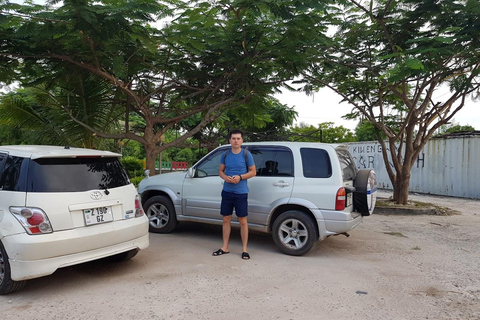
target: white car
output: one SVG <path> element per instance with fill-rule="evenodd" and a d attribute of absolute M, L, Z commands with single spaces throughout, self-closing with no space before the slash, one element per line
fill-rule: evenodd
<path fill-rule="evenodd" d="M 149 246 L 148 221 L 142 209 L 140 197 L 127 175 L 119 160 L 121 155 L 105 151 L 53 146 L 0 146 L 0 294 L 6 294 L 22 289 L 26 280 L 51 274 L 60 268 L 110 256 L 114 260 L 126 260 L 132 258 L 140 250 Z"/>
<path fill-rule="evenodd" d="M 376 178 L 372 170 L 357 170 L 346 146 L 317 143 L 282 142 L 243 143 L 252 155 L 257 169 L 257 175 L 248 181 L 249 190 L 248 201 L 248 216 L 249 228 L 260 232 L 271 233 L 274 241 L 282 252 L 291 255 L 302 255 L 308 252 L 317 240 L 322 240 L 331 235 L 345 234 L 359 224 L 364 216 L 368 216 L 373 212 L 375 204 Z M 220 214 L 221 192 L 224 181 L 219 177 L 218 172 L 221 156 L 231 146 L 221 146 L 207 155 L 186 172 L 167 173 L 144 179 L 140 182 L 138 191 L 141 195 L 145 211 L 150 220 L 150 232 L 171 233 L 180 221 L 190 221 L 221 225 L 223 220 Z M 239 226 L 234 216 L 231 224 Z"/>

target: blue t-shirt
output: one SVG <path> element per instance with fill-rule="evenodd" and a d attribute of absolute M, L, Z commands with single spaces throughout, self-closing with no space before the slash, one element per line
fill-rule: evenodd
<path fill-rule="evenodd" d="M 246 163 L 244 154 L 245 150 L 242 148 L 238 154 L 235 154 L 230 150 L 227 156 L 222 155 L 221 160 L 221 164 L 224 164 L 226 166 L 225 170 L 225 174 L 228 176 L 242 175 L 248 172 L 248 168 L 254 165 L 253 157 L 249 151 L 247 157 L 247 165 Z M 225 182 L 222 190 L 229 192 L 239 194 L 243 194 L 248 193 L 249 189 L 248 190 L 247 180 L 245 179 L 236 184 Z"/>

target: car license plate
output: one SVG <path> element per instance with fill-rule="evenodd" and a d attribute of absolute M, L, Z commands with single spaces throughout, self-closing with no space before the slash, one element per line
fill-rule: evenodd
<path fill-rule="evenodd" d="M 348 193 L 347 195 L 346 202 L 346 207 L 350 206 L 351 205 L 352 205 L 353 198 L 353 194 L 352 193 Z"/>
<path fill-rule="evenodd" d="M 113 221 L 112 207 L 101 207 L 97 208 L 87 209 L 83 210 L 84 214 L 85 220 L 86 225 L 92 225 L 107 222 Z"/>

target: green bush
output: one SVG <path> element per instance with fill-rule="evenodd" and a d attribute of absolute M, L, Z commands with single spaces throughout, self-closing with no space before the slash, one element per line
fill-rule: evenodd
<path fill-rule="evenodd" d="M 138 183 L 139 184 L 141 180 L 143 180 L 144 177 L 142 176 L 136 176 L 138 177 L 130 178 L 131 183 L 133 183 L 135 187 L 138 187 Z"/>
<path fill-rule="evenodd" d="M 144 173 L 143 166 L 143 161 L 138 159 L 134 157 L 123 157 L 121 161 L 123 166 L 126 170 L 128 175 L 131 179 L 134 178 L 138 177 L 143 178 L 143 171 Z"/>

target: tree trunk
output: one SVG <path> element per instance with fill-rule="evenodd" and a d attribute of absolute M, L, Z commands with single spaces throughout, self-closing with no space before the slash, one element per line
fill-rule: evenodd
<path fill-rule="evenodd" d="M 155 161 L 159 153 L 158 154 L 157 149 L 155 146 L 145 145 L 144 146 L 146 153 L 146 169 L 150 171 L 149 174 L 151 176 L 155 175 Z"/>
<path fill-rule="evenodd" d="M 393 199 L 397 204 L 406 205 L 408 201 L 409 189 L 410 175 L 409 173 L 406 177 L 403 172 L 399 174 L 397 174 L 395 182 L 393 195 Z"/>
<path fill-rule="evenodd" d="M 394 194 L 393 199 L 397 204 L 406 205 L 408 201 L 409 191 L 409 187 L 411 175 L 411 171 L 414 162 L 412 160 L 416 153 L 412 153 L 408 148 L 404 156 L 402 165 L 401 170 L 397 171 L 394 186 Z"/>

